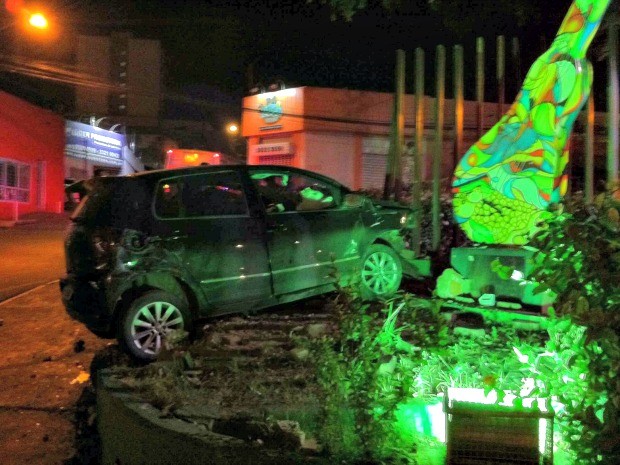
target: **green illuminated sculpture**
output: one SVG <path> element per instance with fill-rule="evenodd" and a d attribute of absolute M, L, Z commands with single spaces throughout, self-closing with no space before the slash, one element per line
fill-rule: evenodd
<path fill-rule="evenodd" d="M 476 242 L 490 244 L 525 245 L 541 219 L 545 219 L 549 205 L 560 201 L 566 192 L 568 179 L 564 172 L 568 162 L 568 141 L 573 124 L 591 89 L 592 67 L 584 57 L 611 0 L 574 0 L 550 48 L 536 60 L 528 72 L 520 92 L 508 112 L 478 141 L 466 153 L 459 162 L 454 172 L 453 191 L 454 195 L 453 206 L 456 221 L 469 238 Z"/>

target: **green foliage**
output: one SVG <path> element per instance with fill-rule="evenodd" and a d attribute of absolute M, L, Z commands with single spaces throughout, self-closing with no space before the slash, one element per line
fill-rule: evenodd
<path fill-rule="evenodd" d="M 419 359 L 420 346 L 439 345 L 445 340 L 446 328 L 437 312 L 431 308 L 424 308 L 408 297 L 388 301 L 385 306 L 363 303 L 357 296 L 342 291 L 333 307 L 337 333 L 314 343 L 313 349 L 318 369 L 318 380 L 325 394 L 323 425 L 320 439 L 335 459 L 349 461 L 397 462 L 416 463 L 410 445 L 402 442 L 394 428 L 396 407 L 405 399 L 409 398 L 414 388 L 414 378 L 411 374 L 414 360 Z M 403 319 L 410 321 L 425 321 L 424 325 L 398 325 Z"/>
<path fill-rule="evenodd" d="M 332 12 L 332 20 L 336 20 L 337 18 L 341 17 L 347 21 L 351 21 L 354 15 L 360 11 L 364 10 L 368 7 L 373 6 L 373 4 L 379 4 L 387 11 L 393 11 L 397 9 L 401 6 L 402 0 L 382 0 L 378 1 L 360 0 L 319 0 L 321 3 L 330 5 Z"/>
<path fill-rule="evenodd" d="M 348 292 L 341 292 L 336 302 L 334 314 L 338 330 L 334 334 L 314 343 L 312 348 L 318 371 L 318 381 L 324 391 L 324 410 L 320 440 L 336 460 L 348 462 L 362 461 L 376 463 L 416 463 L 415 448 L 424 449 L 429 439 L 411 429 L 404 432 L 397 418 L 398 409 L 414 400 L 429 401 L 450 387 L 470 387 L 483 388 L 487 391 L 519 390 L 529 369 L 516 358 L 512 346 L 518 345 L 526 350 L 530 347 L 538 347 L 541 352 L 542 340 L 534 336 L 523 337 L 510 329 L 497 327 L 473 337 L 459 336 L 450 330 L 446 318 L 435 303 L 404 295 L 390 301 L 383 306 L 365 304 Z"/>
<path fill-rule="evenodd" d="M 594 205 L 587 205 L 578 199 L 566 205 L 566 211 L 558 213 L 534 239 L 533 243 L 540 251 L 537 257 L 538 267 L 530 277 L 541 284 L 539 291 L 550 289 L 558 295 L 548 329 L 550 337 L 545 354 L 527 357 L 531 376 L 537 379 L 537 394 L 545 396 L 555 396 L 563 406 L 556 414 L 572 463 L 585 464 L 620 464 L 620 429 L 619 425 L 620 381 L 617 374 L 620 367 L 620 244 L 619 197 L 617 191 L 598 196 Z"/>

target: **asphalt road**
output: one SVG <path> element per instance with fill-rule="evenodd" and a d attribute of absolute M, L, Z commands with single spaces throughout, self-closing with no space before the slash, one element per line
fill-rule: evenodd
<path fill-rule="evenodd" d="M 94 403 L 90 380 L 88 376 L 94 356 L 108 345 L 110 341 L 98 339 L 87 331 L 82 325 L 70 319 L 62 306 L 57 280 L 64 272 L 63 237 L 69 222 L 66 215 L 36 214 L 10 229 L 0 229 L 0 326 L 0 408 L 0 463 L 4 465 L 39 464 L 73 464 L 91 462 L 82 458 L 79 453 L 78 432 L 84 430 L 80 423 L 88 425 L 88 417 L 94 414 Z"/>
<path fill-rule="evenodd" d="M 62 306 L 58 283 L 41 286 L 0 303 L 0 387 L 0 465 L 79 465 L 96 464 L 96 449 L 83 441 L 97 441 L 94 433 L 95 407 L 90 377 L 93 370 L 93 360 L 115 346 L 111 341 L 97 338 L 80 324 L 70 319 Z"/>
<path fill-rule="evenodd" d="M 0 301 L 4 300 L 40 285 L 59 279 L 65 271 L 64 261 L 63 242 L 64 233 L 69 223 L 68 219 L 65 215 L 43 214 L 30 216 L 30 221 L 10 228 L 0 228 Z"/>

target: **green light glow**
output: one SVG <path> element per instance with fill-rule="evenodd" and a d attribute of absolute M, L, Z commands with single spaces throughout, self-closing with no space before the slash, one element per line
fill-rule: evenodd
<path fill-rule="evenodd" d="M 521 409 L 535 409 L 543 413 L 551 412 L 548 406 L 548 400 L 543 398 L 529 397 L 524 398 L 516 395 L 511 391 L 503 391 L 504 395 L 500 401 L 497 390 L 493 390 L 485 395 L 484 389 L 476 388 L 455 388 L 448 388 L 448 397 L 451 402 L 459 402 L 474 403 L 484 405 L 494 405 L 513 408 L 516 410 Z M 514 405 L 517 398 L 522 402 L 522 406 Z"/>
<path fill-rule="evenodd" d="M 562 200 L 567 188 L 567 177 L 564 172 L 568 162 L 568 142 L 575 119 L 590 93 L 592 78 L 592 67 L 584 58 L 590 42 L 597 31 L 610 0 L 578 0 L 573 2 L 550 48 L 536 60 L 530 69 L 515 102 L 498 123 L 467 151 L 455 169 L 453 187 L 454 196 L 453 207 L 456 221 L 472 241 L 491 244 L 523 245 L 527 243 L 538 222 L 548 217 L 547 207 Z"/>
<path fill-rule="evenodd" d="M 448 398 L 451 404 L 454 402 L 471 403 L 482 405 L 488 405 L 508 407 L 517 411 L 529 410 L 533 409 L 545 414 L 550 412 L 548 399 L 532 397 L 521 397 L 516 395 L 510 391 L 503 391 L 503 399 L 500 400 L 497 390 L 493 390 L 486 394 L 484 389 L 472 388 L 448 388 Z M 540 454 L 545 454 L 547 449 L 546 438 L 546 434 L 549 420 L 545 418 L 540 418 L 538 430 L 539 450 Z M 530 391 L 526 387 L 525 391 Z"/>

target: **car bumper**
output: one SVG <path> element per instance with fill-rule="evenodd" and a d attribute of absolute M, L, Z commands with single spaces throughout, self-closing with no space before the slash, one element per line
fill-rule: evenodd
<path fill-rule="evenodd" d="M 110 300 L 107 292 L 101 281 L 94 281 L 72 276 L 66 276 L 59 281 L 60 289 L 63 303 L 68 314 L 74 319 L 83 323 L 92 331 L 98 333 L 108 333 L 112 328 L 112 323 L 113 307 L 108 304 Z"/>

